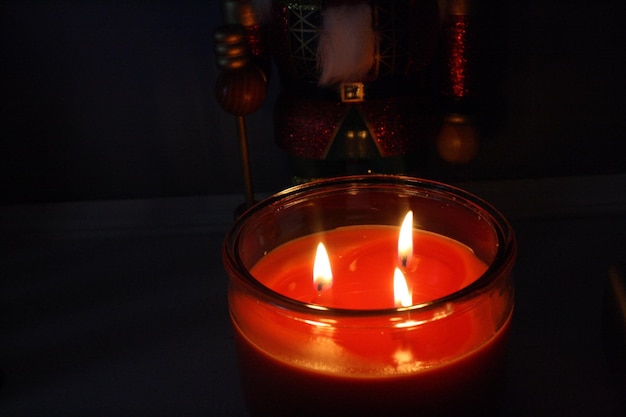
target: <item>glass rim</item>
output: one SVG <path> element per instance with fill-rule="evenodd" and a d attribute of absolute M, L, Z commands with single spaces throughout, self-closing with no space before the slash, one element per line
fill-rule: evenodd
<path fill-rule="evenodd" d="M 517 244 L 514 232 L 509 222 L 494 206 L 483 199 L 458 187 L 437 181 L 420 178 L 396 175 L 374 174 L 346 176 L 318 179 L 284 189 L 256 203 L 244 211 L 226 233 L 222 248 L 222 256 L 225 267 L 229 267 L 237 273 L 240 281 L 259 298 L 282 309 L 324 316 L 340 316 L 357 318 L 376 317 L 410 313 L 424 313 L 444 307 L 450 303 L 460 303 L 467 302 L 489 290 L 490 286 L 500 278 L 509 274 L 516 256 Z M 340 191 L 336 187 L 340 186 L 356 190 L 378 185 L 393 186 L 399 188 L 436 192 L 453 198 L 455 202 L 463 205 L 469 209 L 470 204 L 482 212 L 484 221 L 491 225 L 497 237 L 498 246 L 493 260 L 489 263 L 485 272 L 470 284 L 443 297 L 405 307 L 393 307 L 378 309 L 353 309 L 330 307 L 296 300 L 282 294 L 264 285 L 251 274 L 236 251 L 236 245 L 246 222 L 253 218 L 265 209 L 280 201 L 290 201 L 300 196 L 305 196 L 312 191 Z"/>

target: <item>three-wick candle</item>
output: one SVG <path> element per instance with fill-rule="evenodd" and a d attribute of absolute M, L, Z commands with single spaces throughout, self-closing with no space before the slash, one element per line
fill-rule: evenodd
<path fill-rule="evenodd" d="M 515 240 L 505 219 L 487 203 L 458 189 L 421 180 L 398 177 L 363 176 L 322 181 L 288 190 L 253 208 L 240 219 L 226 241 L 224 259 L 230 276 L 229 303 L 233 323 L 244 395 L 252 416 L 315 415 L 443 415 L 478 412 L 484 415 L 496 409 L 500 373 L 505 350 L 504 341 L 513 306 L 510 272 L 515 254 Z M 415 214 L 415 225 L 398 227 L 403 211 Z M 318 267 L 315 258 L 328 258 Z M 397 236 L 405 234 L 404 244 Z"/>

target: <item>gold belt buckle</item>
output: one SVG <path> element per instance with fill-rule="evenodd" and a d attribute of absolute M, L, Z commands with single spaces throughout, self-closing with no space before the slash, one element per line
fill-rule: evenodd
<path fill-rule="evenodd" d="M 360 102 L 364 101 L 365 97 L 364 84 L 360 82 L 351 82 L 347 83 L 340 83 L 340 93 L 342 102 Z"/>

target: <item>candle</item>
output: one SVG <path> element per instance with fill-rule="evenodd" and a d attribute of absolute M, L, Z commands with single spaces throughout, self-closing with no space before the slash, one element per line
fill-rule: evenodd
<path fill-rule="evenodd" d="M 277 248 L 263 258 L 252 268 L 251 273 L 261 283 L 279 293 L 298 301 L 330 307 L 348 309 L 380 309 L 394 307 L 394 273 L 397 257 L 398 228 L 387 226 L 351 226 L 311 235 L 292 241 Z M 413 290 L 412 302 L 417 304 L 440 298 L 459 290 L 477 279 L 488 267 L 477 258 L 469 248 L 453 240 L 429 232 L 415 231 L 413 235 L 414 245 L 411 267 L 404 270 L 404 275 Z M 327 254 L 330 261 L 324 268 L 330 272 L 331 266 L 334 278 L 321 283 L 324 278 L 314 273 L 314 262 L 318 242 L 325 242 L 323 254 Z"/>
<path fill-rule="evenodd" d="M 233 322 L 244 396 L 252 416 L 315 415 L 436 415 L 479 413 L 483 416 L 496 409 L 498 377 L 504 355 L 505 338 L 513 305 L 510 269 L 514 255 L 514 241 L 505 220 L 489 206 L 455 189 L 413 179 L 374 176 L 329 180 L 302 186 L 272 198 L 242 216 L 225 243 L 225 264 L 230 276 L 229 305 Z M 400 209 L 415 213 L 417 227 L 409 227 L 409 244 L 399 239 Z M 414 193 L 415 189 L 428 188 L 429 194 Z M 315 257 L 324 260 L 319 267 L 313 264 Z M 234 270 L 238 261 L 243 270 Z"/>

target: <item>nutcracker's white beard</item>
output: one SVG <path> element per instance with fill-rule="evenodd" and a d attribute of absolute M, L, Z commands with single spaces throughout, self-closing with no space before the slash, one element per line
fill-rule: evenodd
<path fill-rule="evenodd" d="M 251 0 L 250 2 L 257 18 L 262 22 L 266 21 L 270 18 L 271 14 L 272 4 L 272 0 Z"/>
<path fill-rule="evenodd" d="M 362 80 L 372 67 L 374 63 L 375 44 L 376 38 L 372 26 L 372 20 L 371 7 L 366 4 L 358 4 L 354 5 L 345 5 L 326 8 L 322 12 L 322 25 L 317 56 L 320 73 L 319 84 L 326 85 L 338 82 L 349 82 Z"/>
<path fill-rule="evenodd" d="M 342 82 L 350 82 L 362 80 L 370 70 L 374 63 L 376 36 L 372 26 L 372 12 L 369 4 L 362 3 L 358 4 L 333 6 L 322 10 L 322 26 L 320 30 L 320 38 L 317 53 L 317 62 L 320 73 L 319 85 L 327 85 Z M 253 0 L 255 9 L 261 20 L 268 17 L 271 4 L 270 0 Z"/>

